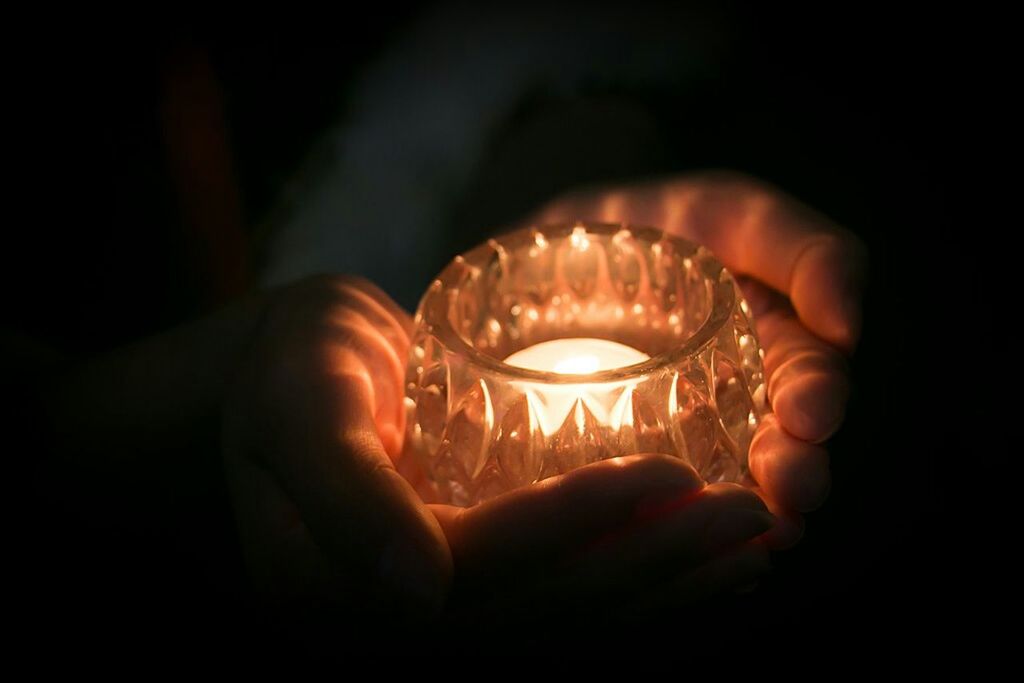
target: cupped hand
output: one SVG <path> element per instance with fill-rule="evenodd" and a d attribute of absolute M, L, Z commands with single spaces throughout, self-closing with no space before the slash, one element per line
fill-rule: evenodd
<path fill-rule="evenodd" d="M 637 455 L 603 461 L 468 508 L 425 503 L 408 478 L 398 472 L 403 429 L 402 385 L 410 322 L 408 315 L 370 282 L 346 277 L 318 277 L 269 294 L 258 330 L 235 376 L 224 410 L 225 463 L 247 565 L 260 593 L 289 605 L 330 603 L 373 614 L 481 616 L 523 611 L 533 614 L 596 602 L 628 610 L 676 604 L 752 580 L 766 569 L 769 553 L 759 537 L 774 524 L 763 502 L 747 488 L 725 484 L 706 486 L 684 462 L 664 455 Z"/>
<path fill-rule="evenodd" d="M 786 547 L 798 541 L 803 529 L 802 513 L 816 509 L 825 499 L 831 486 L 827 453 L 821 445 L 841 426 L 850 389 L 846 357 L 853 352 L 859 339 L 862 322 L 861 298 L 867 270 L 866 249 L 853 234 L 768 184 L 743 175 L 727 172 L 715 172 L 640 184 L 583 190 L 557 199 L 539 211 L 532 221 L 539 224 L 581 220 L 656 226 L 708 247 L 737 277 L 754 312 L 757 335 L 764 349 L 768 394 L 774 413 L 763 421 L 752 443 L 749 462 L 758 490 L 779 520 L 767 539 L 774 548 Z"/>
<path fill-rule="evenodd" d="M 455 562 L 456 578 L 450 606 L 455 618 L 472 622 L 498 615 L 536 619 L 565 612 L 619 617 L 645 614 L 685 604 L 754 581 L 770 568 L 769 551 L 759 538 L 774 525 L 774 516 L 751 490 L 732 484 L 706 485 L 692 468 L 671 455 L 640 454 L 601 461 L 496 497 L 470 508 L 431 505 L 449 540 Z"/>
<path fill-rule="evenodd" d="M 410 484 L 393 467 L 404 425 L 402 391 L 409 319 L 384 293 L 366 280 L 322 275 L 270 293 L 263 306 L 263 315 L 225 403 L 223 435 L 226 471 L 248 569 L 259 593 L 286 606 L 329 603 L 370 613 L 433 613 L 439 611 L 451 578 L 451 556 L 441 527 Z"/>

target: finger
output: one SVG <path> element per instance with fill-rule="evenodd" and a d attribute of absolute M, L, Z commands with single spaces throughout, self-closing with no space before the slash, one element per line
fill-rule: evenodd
<path fill-rule="evenodd" d="M 768 379 L 768 398 L 783 427 L 792 435 L 809 442 L 820 443 L 833 435 L 842 423 L 850 390 L 847 361 L 834 347 L 808 332 L 782 297 L 765 293 L 763 286 L 755 282 L 746 282 L 742 284 L 745 294 L 753 294 L 757 332 L 765 351 L 765 372 Z"/>
<path fill-rule="evenodd" d="M 657 226 L 706 246 L 732 271 L 751 275 L 790 297 L 801 320 L 813 333 L 849 352 L 859 339 L 862 318 L 861 296 L 866 276 L 866 249 L 853 234 L 769 185 L 737 174 L 717 173 L 669 181 L 573 195 L 546 208 L 540 216 L 549 221 L 587 219 Z"/>
<path fill-rule="evenodd" d="M 383 329 L 396 332 L 396 337 L 405 339 L 406 345 L 413 330 L 413 321 L 411 316 L 378 286 L 370 280 L 356 276 L 345 276 L 335 277 L 332 281 L 342 294 L 354 305 L 358 305 L 360 310 L 369 320 Z"/>
<path fill-rule="evenodd" d="M 861 334 L 861 295 L 866 273 L 866 252 L 857 238 L 825 217 L 770 186 L 741 176 L 711 175 L 683 188 L 680 199 L 675 197 L 679 190 L 665 189 L 666 214 L 681 215 L 677 228 L 685 235 L 707 246 L 730 268 L 753 276 L 788 296 L 802 321 L 817 335 L 847 351 L 852 350 Z"/>
<path fill-rule="evenodd" d="M 683 499 L 700 491 L 704 485 L 697 473 L 680 459 L 665 455 L 643 454 L 605 460 L 503 495 L 471 508 L 456 508 L 449 506 L 431 506 L 449 541 L 460 580 L 489 579 L 498 574 L 520 574 L 539 564 L 550 566 L 569 548 L 579 548 L 615 528 L 620 528 L 641 516 L 656 510 L 664 503 Z"/>
<path fill-rule="evenodd" d="M 761 539 L 755 539 L 712 559 L 708 562 L 665 583 L 649 589 L 622 609 L 623 615 L 629 617 L 644 617 L 691 605 L 730 590 L 735 590 L 756 581 L 769 572 L 772 567 L 769 549 Z"/>
<path fill-rule="evenodd" d="M 791 436 L 780 426 L 777 416 L 769 415 L 762 420 L 752 441 L 749 456 L 749 465 L 751 474 L 764 490 L 768 497 L 778 502 L 782 507 L 802 512 L 808 512 L 818 508 L 827 497 L 831 483 L 827 451 L 821 446 L 809 443 Z"/>
<path fill-rule="evenodd" d="M 360 361 L 352 366 L 365 368 L 371 393 L 370 401 L 378 431 L 387 452 L 394 458 L 398 455 L 405 423 L 405 410 L 403 401 L 404 363 L 407 347 L 397 347 L 385 337 L 379 328 L 370 322 L 358 311 L 346 305 L 338 308 L 327 323 L 322 337 L 325 341 L 324 354 L 339 356 L 327 359 L 328 367 L 344 367 L 347 359 L 354 353 Z"/>
<path fill-rule="evenodd" d="M 451 560 L 441 528 L 405 479 L 394 468 L 379 439 L 371 408 L 373 401 L 371 381 L 360 360 L 353 354 L 346 358 L 339 354 L 332 359 L 335 364 L 332 376 L 315 380 L 308 388 L 306 402 L 292 407 L 301 417 L 295 429 L 286 435 L 288 441 L 278 446 L 274 468 L 288 497 L 296 503 L 313 538 L 332 564 L 350 568 L 358 585 L 377 602 L 377 610 L 407 613 L 433 613 L 440 609 L 450 580 Z"/>
<path fill-rule="evenodd" d="M 379 413 L 377 420 L 378 432 L 388 454 L 395 460 L 399 459 L 405 434 L 404 379 L 405 368 L 413 326 L 412 318 L 382 290 L 373 282 L 357 276 L 343 276 L 332 279 L 332 283 L 344 297 L 345 308 L 357 311 L 373 329 L 389 342 L 394 354 L 394 359 L 389 358 L 386 367 L 379 367 L 385 374 L 378 375 L 387 386 L 375 386 L 378 390 L 386 393 L 384 417 Z M 394 382 L 387 382 L 387 378 L 394 378 Z"/>
<path fill-rule="evenodd" d="M 775 525 L 758 539 L 771 551 L 779 551 L 791 548 L 797 544 L 803 536 L 805 528 L 805 521 L 802 514 L 784 506 L 777 500 L 771 496 L 761 486 L 753 486 L 751 490 L 761 497 L 770 511 L 775 517 Z"/>
<path fill-rule="evenodd" d="M 320 347 L 319 356 L 328 356 L 335 349 L 342 353 L 353 349 L 369 369 L 375 418 L 386 449 L 394 457 L 398 457 L 404 432 L 405 412 L 403 402 L 404 373 L 409 342 L 407 328 L 411 324 L 406 314 L 378 288 L 363 278 L 333 275 L 312 277 L 270 294 L 275 303 L 267 307 L 273 311 L 273 317 L 265 323 L 273 338 L 295 337 L 298 343 L 280 379 L 286 384 L 294 384 L 294 379 L 321 372 L 321 367 L 299 369 L 309 351 L 302 345 L 311 341 Z M 329 358 L 321 358 L 327 366 L 342 365 Z"/>
<path fill-rule="evenodd" d="M 707 486 L 699 494 L 677 505 L 670 505 L 651 521 L 605 539 L 583 553 L 576 555 L 569 563 L 572 584 L 579 590 L 609 588 L 671 576 L 684 569 L 697 566 L 718 553 L 757 536 L 770 529 L 774 521 L 761 499 L 747 488 L 733 484 L 718 483 Z"/>
<path fill-rule="evenodd" d="M 544 613 L 575 609 L 597 602 L 606 606 L 617 605 L 643 591 L 646 587 L 699 566 L 710 558 L 756 537 L 772 526 L 771 516 L 759 498 L 746 488 L 731 484 L 713 484 L 694 494 L 686 494 L 678 501 L 658 504 L 659 514 L 645 517 L 642 523 L 623 527 L 581 550 L 567 549 L 571 557 L 551 565 L 544 573 L 499 583 L 500 589 L 481 597 L 463 612 L 471 618 L 528 611 Z"/>

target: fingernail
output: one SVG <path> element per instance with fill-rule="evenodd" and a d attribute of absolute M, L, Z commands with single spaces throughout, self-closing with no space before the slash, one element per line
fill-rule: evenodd
<path fill-rule="evenodd" d="M 732 508 L 717 514 L 711 521 L 707 528 L 706 535 L 707 540 L 720 545 L 728 546 L 758 536 L 773 527 L 776 518 L 768 511 L 744 508 Z"/>
<path fill-rule="evenodd" d="M 426 553 L 403 538 L 392 543 L 381 556 L 380 571 L 382 582 L 409 611 L 427 616 L 434 616 L 440 611 L 443 597 L 441 576 L 434 561 Z"/>

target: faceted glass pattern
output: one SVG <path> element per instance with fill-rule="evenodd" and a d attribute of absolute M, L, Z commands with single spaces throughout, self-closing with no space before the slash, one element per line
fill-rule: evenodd
<path fill-rule="evenodd" d="M 454 259 L 433 282 L 419 304 L 406 377 L 406 451 L 416 457 L 443 501 L 465 506 L 608 457 L 654 451 L 681 457 L 709 481 L 739 481 L 746 475 L 748 450 L 756 428 L 768 409 L 761 350 L 753 329 L 749 308 L 729 272 L 704 248 L 654 229 L 598 223 L 526 228 L 492 240 Z M 628 345 L 652 357 L 642 363 L 587 375 L 563 375 L 514 367 L 501 362 L 512 353 L 541 342 L 572 337 L 602 338 Z M 528 389 L 544 383 L 575 385 L 581 399 L 559 403 L 559 415 L 537 413 L 545 408 L 527 398 Z"/>

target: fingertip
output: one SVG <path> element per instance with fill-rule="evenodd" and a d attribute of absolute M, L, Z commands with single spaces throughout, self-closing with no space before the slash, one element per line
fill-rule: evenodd
<path fill-rule="evenodd" d="M 652 480 L 652 484 L 656 484 L 657 488 L 638 499 L 634 509 L 634 520 L 640 522 L 663 518 L 686 506 L 705 489 L 706 483 L 693 468 L 684 464 L 685 475 L 672 482 L 658 481 Z M 667 456 L 659 456 L 680 462 L 678 458 Z"/>
<path fill-rule="evenodd" d="M 680 457 L 663 453 L 647 452 L 624 457 L 626 462 L 642 469 L 645 477 L 653 483 L 658 482 L 667 482 L 680 489 L 687 490 L 701 489 L 705 486 L 705 482 L 696 470 Z"/>
<path fill-rule="evenodd" d="M 597 503 L 617 498 L 628 498 L 634 500 L 632 516 L 633 520 L 642 520 L 660 518 L 687 504 L 706 484 L 695 469 L 678 457 L 659 453 L 641 453 L 607 459 L 565 474 L 559 486 L 573 499 L 578 500 L 585 498 Z"/>
<path fill-rule="evenodd" d="M 853 283 L 848 279 L 843 284 L 838 299 L 838 306 L 833 316 L 832 326 L 835 331 L 835 343 L 848 354 L 852 354 L 859 342 L 863 326 L 862 285 Z"/>
<path fill-rule="evenodd" d="M 755 490 L 741 484 L 726 482 L 718 482 L 707 486 L 701 494 L 719 500 L 725 504 L 732 507 L 749 509 L 750 511 L 769 513 L 770 511 L 765 501 Z"/>
<path fill-rule="evenodd" d="M 810 512 L 821 506 L 827 497 L 831 486 L 831 480 L 827 451 L 820 446 L 800 440 L 790 435 L 779 426 L 777 419 L 771 417 L 766 419 L 751 445 L 749 463 L 751 473 L 770 498 L 778 501 L 783 507 L 801 512 Z"/>
<path fill-rule="evenodd" d="M 559 478 L 557 485 L 568 490 L 585 490 L 608 493 L 627 490 L 639 494 L 645 492 L 655 496 L 663 494 L 669 495 L 682 494 L 703 488 L 705 483 L 696 470 L 679 457 L 658 453 L 642 453 L 611 458 L 568 472 Z"/>
<path fill-rule="evenodd" d="M 721 547 L 727 547 L 739 542 L 758 537 L 776 526 L 776 519 L 760 496 L 748 487 L 730 483 L 716 483 L 709 486 L 700 494 L 704 504 L 710 506 L 712 512 L 703 534 L 706 541 Z"/>
<path fill-rule="evenodd" d="M 808 372 L 804 371 L 788 380 L 781 377 L 777 380 L 778 388 L 773 392 L 772 407 L 780 422 L 787 432 L 800 439 L 812 443 L 820 443 L 831 437 L 842 424 L 849 393 L 849 383 L 843 373 L 817 371 Z"/>
<path fill-rule="evenodd" d="M 859 340 L 863 322 L 862 299 L 865 277 L 863 248 L 856 240 L 833 235 L 816 241 L 802 254 L 794 270 L 790 288 L 791 300 L 801 320 L 819 336 L 847 353 L 852 353 Z"/>

